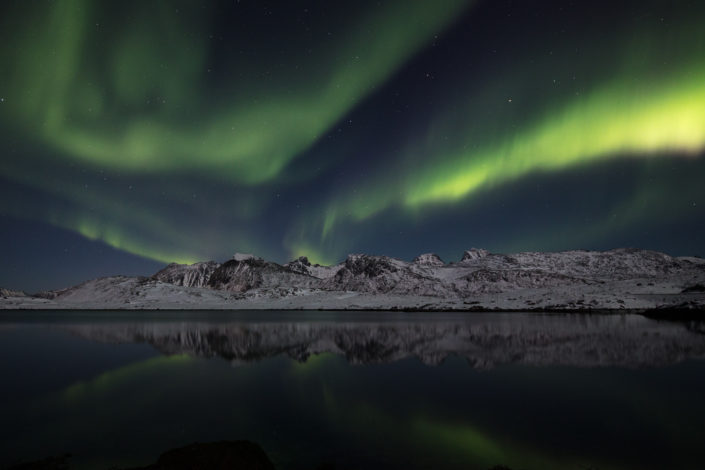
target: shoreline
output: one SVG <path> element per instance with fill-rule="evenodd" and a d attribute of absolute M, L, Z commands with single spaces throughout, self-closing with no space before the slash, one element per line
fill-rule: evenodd
<path fill-rule="evenodd" d="M 594 315 L 639 315 L 655 319 L 671 319 L 675 317 L 686 319 L 700 319 L 705 320 L 705 307 L 691 308 L 655 308 L 651 309 L 635 308 L 609 309 L 559 309 L 543 308 L 521 309 L 485 308 L 472 307 L 467 309 L 453 308 L 431 308 L 425 309 L 407 307 L 401 308 L 325 308 L 321 307 L 311 308 L 218 308 L 189 307 L 175 308 L 171 307 L 131 308 L 108 307 L 104 308 L 67 306 L 58 306 L 45 308 L 24 307 L 12 308 L 0 307 L 0 313 L 23 312 L 58 312 L 73 311 L 89 313 L 118 312 L 199 312 L 206 313 L 221 312 L 225 313 L 260 312 L 266 313 L 279 312 L 302 312 L 355 313 L 468 313 L 523 314 L 571 314 Z"/>

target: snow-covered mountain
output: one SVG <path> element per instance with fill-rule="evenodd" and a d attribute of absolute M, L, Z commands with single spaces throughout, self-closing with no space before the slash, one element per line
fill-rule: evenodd
<path fill-rule="evenodd" d="M 154 275 L 153 277 L 164 282 L 179 286 L 200 287 L 208 287 L 212 275 L 221 265 L 213 260 L 206 262 L 202 262 L 186 265 L 172 263 Z"/>
<path fill-rule="evenodd" d="M 224 308 L 323 309 L 416 309 L 420 310 L 469 309 L 485 310 L 522 309 L 567 310 L 605 309 L 704 308 L 705 294 L 698 286 L 705 285 L 705 260 L 694 257 L 672 257 L 662 253 L 635 249 L 618 249 L 604 252 L 574 251 L 551 253 L 530 252 L 505 255 L 472 248 L 465 252 L 458 262 L 446 263 L 434 254 L 422 254 L 410 262 L 384 256 L 352 254 L 335 266 L 312 265 L 305 256 L 282 265 L 250 255 L 237 254 L 224 263 L 209 261 L 190 265 L 170 264 L 149 278 L 112 277 L 93 280 L 71 288 L 24 297 L 10 296 L 0 300 L 0 306 L 8 308 Z"/>

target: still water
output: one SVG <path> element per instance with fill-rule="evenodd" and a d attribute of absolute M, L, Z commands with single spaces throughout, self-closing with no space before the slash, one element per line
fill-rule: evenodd
<path fill-rule="evenodd" d="M 499 464 L 515 469 L 699 469 L 705 467 L 705 328 L 701 322 L 659 322 L 635 315 L 422 314 L 307 312 L 38 312 L 0 313 L 0 467 L 71 452 L 71 469 L 120 468 L 151 464 L 165 450 L 196 442 L 245 439 L 259 443 L 278 469 L 313 469 L 325 462 L 342 469 L 391 468 L 418 469 L 486 469 Z"/>

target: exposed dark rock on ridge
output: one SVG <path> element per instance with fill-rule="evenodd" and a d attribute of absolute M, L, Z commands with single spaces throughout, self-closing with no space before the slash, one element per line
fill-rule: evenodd
<path fill-rule="evenodd" d="M 267 262 L 257 257 L 243 260 L 230 260 L 216 268 L 211 275 L 207 286 L 214 289 L 244 292 L 253 289 L 265 287 L 311 287 L 314 283 L 314 279 L 307 275 L 296 272 L 287 267 L 271 262 Z"/>
<path fill-rule="evenodd" d="M 23 297 L 27 295 L 25 292 L 21 291 L 0 288 L 0 297 Z"/>
<path fill-rule="evenodd" d="M 406 294 L 429 295 L 442 295 L 450 292 L 454 289 L 444 287 L 428 273 L 415 270 L 414 265 L 398 260 L 383 256 L 374 256 L 358 254 L 348 256 L 343 265 L 334 276 L 326 280 L 321 284 L 323 289 L 334 291 L 350 291 L 357 292 L 408 295 Z"/>
<path fill-rule="evenodd" d="M 470 261 L 480 259 L 485 257 L 491 254 L 487 250 L 474 248 L 470 248 L 472 249 L 465 251 L 461 259 L 461 262 L 466 261 Z"/>
<path fill-rule="evenodd" d="M 284 266 L 288 268 L 292 271 L 302 274 L 309 274 L 309 269 L 311 266 L 311 264 L 306 256 L 302 256 L 292 261 L 284 265 Z"/>
<path fill-rule="evenodd" d="M 413 263 L 422 265 L 433 266 L 441 266 L 445 265 L 442 259 L 437 254 L 433 253 L 426 253 L 418 256 L 414 258 Z"/>
<path fill-rule="evenodd" d="M 658 308 L 705 309 L 705 294 L 697 286 L 705 285 L 705 260 L 692 257 L 674 257 L 649 250 L 619 249 L 604 252 L 568 251 L 553 253 L 528 252 L 505 255 L 472 248 L 465 252 L 459 262 L 444 263 L 436 254 L 424 254 L 409 262 L 385 256 L 354 254 L 334 266 L 320 266 L 303 257 L 282 265 L 249 255 L 237 254 L 222 264 L 212 261 L 185 265 L 171 264 L 149 278 L 129 278 L 121 276 L 93 280 L 71 288 L 46 292 L 33 296 L 0 296 L 0 308 L 264 308 L 287 309 L 315 308 L 330 309 L 413 309 L 424 310 L 473 309 L 611 310 L 624 308 L 649 310 Z"/>
<path fill-rule="evenodd" d="M 184 265 L 172 263 L 152 276 L 152 278 L 168 283 L 181 286 L 198 287 L 205 287 L 209 286 L 209 282 L 212 275 L 220 266 L 218 262 L 211 261 L 201 262 L 190 265 Z"/>

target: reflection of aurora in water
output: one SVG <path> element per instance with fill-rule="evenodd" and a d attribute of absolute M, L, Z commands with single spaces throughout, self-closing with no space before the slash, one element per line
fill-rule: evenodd
<path fill-rule="evenodd" d="M 563 469 L 582 465 L 605 469 L 691 468 L 703 458 L 701 421 L 705 414 L 700 398 L 705 391 L 702 360 L 694 360 L 705 339 L 682 325 L 656 322 L 639 317 L 520 316 L 405 315 L 392 320 L 354 319 L 352 315 L 335 322 L 333 314 L 304 314 L 309 320 L 300 322 L 274 314 L 240 315 L 235 323 L 230 315 L 205 313 L 193 322 L 187 313 L 149 315 L 143 322 L 136 315 L 117 321 L 94 317 L 28 315 L 27 321 L 0 331 L 0 353 L 17 361 L 0 365 L 6 385 L 0 409 L 10 425 L 0 430 L 0 454 L 6 457 L 72 451 L 77 468 L 145 465 L 165 450 L 192 442 L 244 439 L 259 442 L 279 468 L 313 468 L 325 460 L 346 468 L 369 468 L 382 462 L 388 468 L 486 468 L 499 463 L 518 469 Z M 491 350 L 491 343 L 525 344 L 525 357 L 496 362 L 491 370 L 474 370 L 465 359 L 467 343 L 458 339 L 474 327 L 473 343 Z M 548 361 L 530 353 L 533 347 L 548 351 L 554 342 L 558 357 L 570 349 L 583 351 L 572 355 L 593 361 L 573 367 L 569 356 Z M 334 344 L 358 351 L 367 347 L 366 360 L 319 351 L 336 349 Z M 438 363 L 423 357 L 418 351 L 457 353 Z M 145 341 L 171 354 L 180 351 L 190 354 L 160 355 Z M 404 346 L 434 366 L 405 354 Z M 441 346 L 435 335 L 442 331 L 448 340 Z M 654 349 L 631 343 L 638 337 Z M 301 361 L 308 346 L 314 354 Z M 657 353 L 671 350 L 667 358 Z"/>
<path fill-rule="evenodd" d="M 238 249 L 282 262 L 293 256 L 307 255 L 317 262 L 336 262 L 349 252 L 381 253 L 406 258 L 435 248 L 444 258 L 478 244 L 497 252 L 638 246 L 689 255 L 701 249 L 703 193 L 701 181 L 705 143 L 703 6 L 697 3 L 623 2 L 606 12 L 592 3 L 523 5 L 466 1 L 337 2 L 287 2 L 278 6 L 223 2 L 200 6 L 182 2 L 124 2 L 118 4 L 68 0 L 45 5 L 34 1 L 3 3 L 0 19 L 3 41 L 0 62 L 9 73 L 0 76 L 0 120 L 4 125 L 0 141 L 1 212 L 7 225 L 17 225 L 16 217 L 58 226 L 125 251 L 161 261 L 222 260 Z"/>

